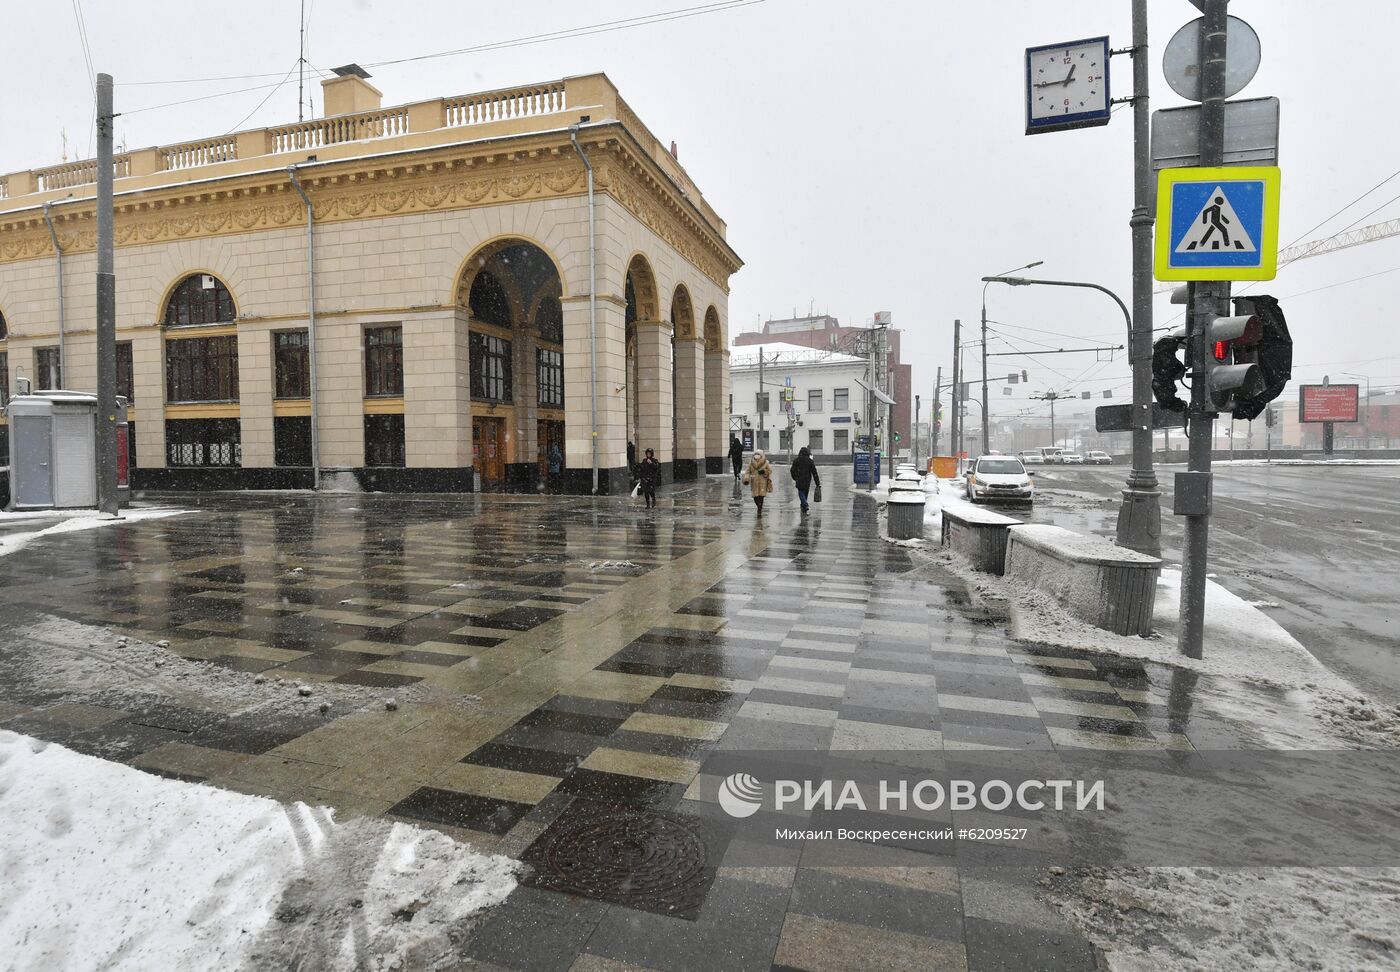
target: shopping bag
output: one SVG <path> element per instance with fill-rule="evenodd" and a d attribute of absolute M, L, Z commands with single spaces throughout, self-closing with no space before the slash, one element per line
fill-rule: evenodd
<path fill-rule="evenodd" d="M 822 488 L 820 483 L 817 483 L 813 495 L 813 502 L 818 503 L 822 502 Z"/>
<path fill-rule="evenodd" d="M 640 494 L 640 480 L 634 486 L 631 492 L 632 498 L 637 498 Z"/>

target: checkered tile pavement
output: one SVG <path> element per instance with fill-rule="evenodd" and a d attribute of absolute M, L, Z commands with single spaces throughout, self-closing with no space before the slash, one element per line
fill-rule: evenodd
<path fill-rule="evenodd" d="M 725 479 L 670 489 L 655 514 L 615 501 L 489 497 L 459 499 L 198 497 L 200 512 L 48 545 L 40 574 L 14 557 L 0 562 L 6 621 L 48 614 L 110 627 L 230 669 L 289 679 L 393 688 L 418 682 L 481 698 L 470 710 L 427 704 L 356 716 L 200 710 L 136 688 L 23 695 L 0 687 L 0 725 L 176 777 L 427 823 L 531 865 L 520 888 L 478 926 L 465 947 L 472 969 L 1093 969 L 1094 955 L 1035 894 L 1033 875 L 933 858 L 923 867 L 754 862 L 753 854 L 716 813 L 699 773 L 706 757 L 727 749 L 963 755 L 983 751 L 1175 751 L 1237 739 L 1234 728 L 1195 714 L 1188 733 L 1170 701 L 1171 672 L 1139 662 L 1013 643 L 997 623 L 967 610 L 960 586 L 877 539 L 873 508 L 843 491 L 835 474 L 825 504 L 803 520 L 780 491 L 761 526 Z"/>

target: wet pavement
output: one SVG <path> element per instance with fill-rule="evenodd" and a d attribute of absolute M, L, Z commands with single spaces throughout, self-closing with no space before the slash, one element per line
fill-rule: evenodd
<path fill-rule="evenodd" d="M 1322 662 L 1370 694 L 1394 702 L 1400 698 L 1400 574 L 1390 568 L 1400 551 L 1400 466 L 1216 465 L 1209 566 L 1215 580 L 1236 594 L 1259 605 Z M 1048 490 L 1047 499 L 1030 518 L 1113 537 L 1125 466 L 1076 468 L 1038 468 L 1037 481 Z M 1170 465 L 1157 468 L 1163 491 L 1163 546 L 1167 561 L 1181 563 L 1182 520 L 1170 515 L 1172 475 L 1185 466 Z"/>
<path fill-rule="evenodd" d="M 816 863 L 795 852 L 782 866 L 756 861 L 701 783 L 701 764 L 719 749 L 932 753 L 969 760 L 987 751 L 1170 754 L 1250 744 L 1250 727 L 1193 702 L 1209 683 L 1149 663 L 1014 643 L 997 620 L 970 610 L 961 582 L 878 538 L 874 505 L 844 490 L 845 470 L 824 470 L 826 501 L 801 518 L 789 483 L 781 485 L 761 523 L 726 476 L 667 489 L 654 513 L 623 499 L 272 494 L 159 495 L 190 514 L 39 541 L 0 562 L 0 725 L 163 775 L 425 824 L 528 864 L 521 886 L 470 933 L 462 967 L 516 969 L 1095 969 L 1095 953 L 1040 896 L 1041 869 L 986 866 L 935 853 L 919 866 Z M 128 652 L 119 635 L 241 678 L 237 689 L 211 692 L 192 679 L 173 690 L 149 650 Z M 93 660 L 93 667 L 63 664 L 35 673 L 43 655 Z M 285 688 L 275 705 L 259 694 Z"/>

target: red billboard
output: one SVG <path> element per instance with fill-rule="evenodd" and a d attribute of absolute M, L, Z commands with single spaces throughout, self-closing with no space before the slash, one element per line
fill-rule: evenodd
<path fill-rule="evenodd" d="M 1299 423 L 1356 423 L 1358 419 L 1359 385 L 1353 384 L 1337 385 L 1301 385 L 1300 392 Z"/>

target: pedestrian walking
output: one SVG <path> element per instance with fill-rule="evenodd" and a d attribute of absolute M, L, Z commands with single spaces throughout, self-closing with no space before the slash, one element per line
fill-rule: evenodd
<path fill-rule="evenodd" d="M 808 447 L 802 447 L 790 466 L 790 474 L 796 486 L 800 502 L 801 512 L 805 514 L 808 510 L 808 504 L 809 492 L 814 482 L 817 487 L 819 500 L 820 482 L 820 477 L 815 463 Z"/>
<path fill-rule="evenodd" d="M 647 508 L 654 508 L 656 504 L 656 490 L 660 480 L 661 468 L 659 461 L 655 457 L 653 449 L 648 448 L 638 470 L 641 495 L 645 498 Z"/>
<path fill-rule="evenodd" d="M 739 481 L 743 466 L 743 455 L 744 449 L 742 441 L 736 436 L 731 436 L 731 442 L 728 454 L 732 464 L 734 478 Z"/>
<path fill-rule="evenodd" d="M 763 511 L 765 497 L 773 491 L 772 472 L 772 467 L 762 450 L 755 450 L 743 475 L 743 482 L 749 486 L 757 509 L 757 515 L 761 516 Z"/>
<path fill-rule="evenodd" d="M 550 486 L 555 489 L 559 487 L 564 465 L 564 455 L 558 443 L 554 442 L 549 445 L 547 456 L 547 467 Z"/>

